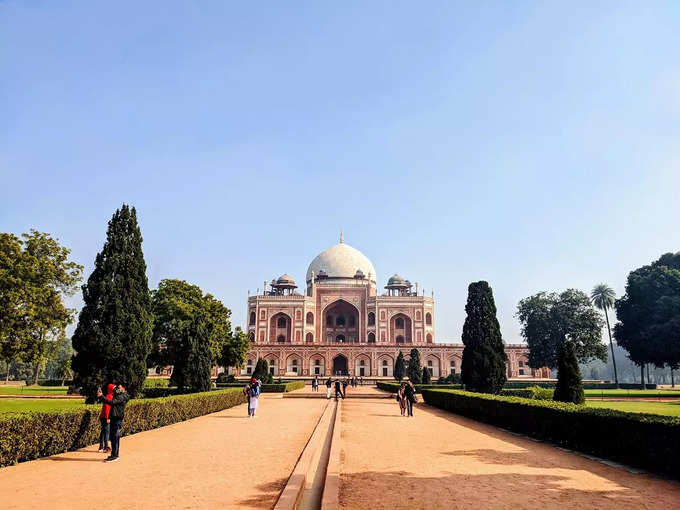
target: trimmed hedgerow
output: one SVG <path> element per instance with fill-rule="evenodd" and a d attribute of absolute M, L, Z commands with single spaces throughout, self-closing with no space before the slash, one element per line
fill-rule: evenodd
<path fill-rule="evenodd" d="M 171 385 L 169 379 L 163 378 L 149 378 L 147 377 L 144 381 L 142 387 L 143 389 L 154 388 L 167 388 Z"/>
<path fill-rule="evenodd" d="M 262 393 L 277 393 L 288 392 L 303 388 L 305 387 L 306 383 L 305 381 L 301 380 L 299 381 L 291 381 L 279 383 L 267 384 L 262 384 Z M 217 383 L 217 388 L 243 388 L 246 383 L 245 381 L 240 383 Z"/>
<path fill-rule="evenodd" d="M 97 442 L 100 428 L 99 419 L 100 405 L 90 405 L 81 409 L 34 413 L 0 414 L 0 467 L 81 448 Z M 228 390 L 180 395 L 164 398 L 132 400 L 126 407 L 122 430 L 123 436 L 168 425 L 226 409 L 247 401 L 246 397 L 237 388 Z"/>
<path fill-rule="evenodd" d="M 629 413 L 600 408 L 593 408 L 567 403 L 490 395 L 451 390 L 425 390 L 422 394 L 426 403 L 461 415 L 581 451 L 680 478 L 680 418 L 647 414 Z"/>
<path fill-rule="evenodd" d="M 545 388 L 555 388 L 557 382 L 551 381 L 509 381 L 504 385 L 504 389 L 515 389 L 526 388 L 534 386 L 537 386 Z M 616 389 L 616 384 L 612 383 L 583 383 L 583 389 Z M 619 383 L 619 389 L 640 389 L 641 384 L 629 383 Z M 657 384 L 646 384 L 646 389 L 657 389 Z"/>
<path fill-rule="evenodd" d="M 424 389 L 462 389 L 462 385 L 458 384 L 431 384 L 427 385 L 423 384 L 415 384 L 416 392 L 420 392 Z M 378 381 L 376 384 L 378 389 L 391 392 L 397 392 L 401 383 L 393 382 L 386 382 Z"/>
<path fill-rule="evenodd" d="M 543 388 L 539 386 L 533 386 L 531 387 L 518 389 L 504 389 L 498 394 L 502 396 L 511 396 L 539 400 L 553 400 L 554 389 L 550 388 Z"/>

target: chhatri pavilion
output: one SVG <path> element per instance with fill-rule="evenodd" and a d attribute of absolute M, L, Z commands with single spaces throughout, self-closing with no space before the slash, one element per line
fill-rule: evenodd
<path fill-rule="evenodd" d="M 345 243 L 341 235 L 340 242 L 324 251 L 314 258 L 308 268 L 302 293 L 293 276 L 284 274 L 263 289 L 263 293 L 248 298 L 248 333 L 253 347 L 247 356 L 246 365 L 240 369 L 231 368 L 229 372 L 239 376 L 252 373 L 258 358 L 266 358 L 273 376 L 287 378 L 338 375 L 377 378 L 391 378 L 395 360 L 400 350 L 408 357 L 410 349 L 418 347 L 422 362 L 434 378 L 460 372 L 463 347 L 461 343 L 436 343 L 434 296 L 427 296 L 408 280 L 396 273 L 388 279 L 383 292 L 379 292 L 377 272 L 369 259 L 360 251 Z M 508 377 L 546 378 L 550 376 L 548 368 L 533 370 L 528 365 L 528 348 L 522 344 L 505 345 L 508 358 Z"/>

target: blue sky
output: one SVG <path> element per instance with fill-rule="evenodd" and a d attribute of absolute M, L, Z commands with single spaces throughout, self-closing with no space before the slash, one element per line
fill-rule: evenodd
<path fill-rule="evenodd" d="M 123 201 L 137 206 L 151 286 L 163 278 L 183 278 L 216 295 L 233 310 L 235 323 L 243 322 L 246 294 L 286 271 L 301 281 L 312 258 L 337 241 L 341 227 L 347 242 L 371 257 L 382 285 L 395 271 L 435 293 L 437 340 L 460 340 L 468 282 L 487 279 L 493 287 L 505 341 L 520 340 L 515 312 L 518 299 L 542 290 L 557 291 L 570 287 L 589 291 L 595 283 L 608 282 L 620 295 L 629 271 L 680 247 L 680 3 L 674 2 L 256 2 L 131 2 L 5 1 L 0 3 L 0 230 L 18 233 L 34 228 L 59 236 L 89 273 L 112 213 Z"/>

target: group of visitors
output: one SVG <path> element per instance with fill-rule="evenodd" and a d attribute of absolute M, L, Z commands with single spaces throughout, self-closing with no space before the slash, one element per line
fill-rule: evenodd
<path fill-rule="evenodd" d="M 413 417 L 413 404 L 417 402 L 415 387 L 412 382 L 409 380 L 401 383 L 396 395 L 396 400 L 399 404 L 401 413 L 401 416 Z"/>
<path fill-rule="evenodd" d="M 331 392 L 333 387 L 335 391 L 335 400 L 337 401 L 339 397 L 344 399 L 346 395 L 346 387 L 351 384 L 350 379 L 343 379 L 342 381 L 338 378 L 333 379 L 329 376 L 325 382 L 327 393 L 326 398 L 329 399 L 331 398 Z M 318 388 L 318 382 L 317 385 Z"/>
<path fill-rule="evenodd" d="M 259 396 L 261 393 L 262 384 L 261 380 L 253 377 L 249 383 L 242 389 L 243 393 L 247 396 L 248 402 L 248 417 L 256 418 L 256 412 L 258 408 L 259 400 Z"/>
<path fill-rule="evenodd" d="M 106 387 L 107 392 L 105 396 L 100 388 L 97 392 L 97 398 L 102 404 L 102 408 L 100 414 L 100 423 L 101 427 L 100 436 L 99 452 L 108 453 L 110 452 L 110 456 L 106 458 L 107 463 L 119 460 L 119 450 L 122 424 L 124 417 L 124 408 L 130 398 L 122 384 L 108 384 Z M 109 447 L 109 440 L 110 439 L 111 447 Z"/>

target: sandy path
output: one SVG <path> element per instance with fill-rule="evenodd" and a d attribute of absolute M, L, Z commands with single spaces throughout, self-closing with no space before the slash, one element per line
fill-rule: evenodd
<path fill-rule="evenodd" d="M 3 510 L 41 508 L 76 510 L 98 508 L 116 509 L 221 508 L 271 508 L 283 487 L 326 404 L 326 400 L 306 399 L 285 399 L 265 395 L 261 400 L 257 419 L 248 419 L 245 405 L 185 422 L 123 438 L 121 442 L 121 459 L 115 463 L 103 463 L 104 455 L 97 453 L 96 446 L 81 450 L 0 469 L 0 506 Z"/>
<path fill-rule="evenodd" d="M 342 508 L 356 510 L 360 509 L 507 508 L 573 508 L 577 509 L 680 508 L 680 484 L 643 475 L 635 474 L 569 453 L 550 445 L 518 437 L 489 426 L 429 407 L 417 406 L 413 418 L 401 418 L 397 403 L 390 400 L 356 400 L 343 401 L 340 500 Z"/>

